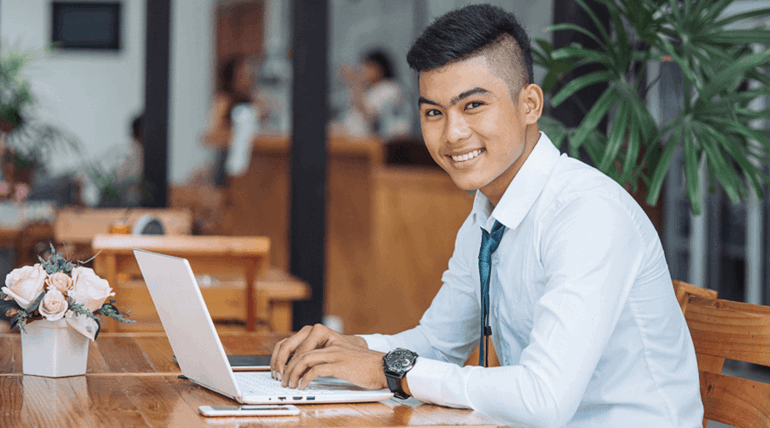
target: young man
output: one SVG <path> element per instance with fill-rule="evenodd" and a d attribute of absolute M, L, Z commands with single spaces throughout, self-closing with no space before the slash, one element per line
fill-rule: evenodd
<path fill-rule="evenodd" d="M 368 388 L 391 388 L 398 396 L 411 395 L 424 402 L 475 409 L 510 423 L 519 422 L 540 427 L 700 427 L 703 415 L 696 360 L 691 338 L 675 296 L 660 241 L 646 215 L 623 188 L 593 168 L 561 154 L 536 125 L 543 108 L 543 91 L 534 84 L 529 39 L 511 14 L 489 5 L 472 5 L 440 17 L 420 36 L 406 57 L 411 67 L 419 72 L 419 103 L 423 138 L 435 161 L 465 190 L 478 189 L 472 211 L 458 233 L 455 249 L 441 288 L 416 328 L 395 335 L 341 336 L 321 326 L 307 327 L 277 345 L 271 363 L 274 375 L 286 386 L 302 388 L 316 376 L 333 375 Z M 503 366 L 491 368 L 461 365 L 478 343 L 485 350 L 489 332 Z"/>

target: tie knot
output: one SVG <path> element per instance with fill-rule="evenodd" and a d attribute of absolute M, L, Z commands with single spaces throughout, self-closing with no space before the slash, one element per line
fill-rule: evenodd
<path fill-rule="evenodd" d="M 498 247 L 502 237 L 505 227 L 498 221 L 496 221 L 491 232 L 488 232 L 482 228 L 482 238 L 481 247 L 479 255 L 479 261 L 491 262 L 491 255 Z"/>

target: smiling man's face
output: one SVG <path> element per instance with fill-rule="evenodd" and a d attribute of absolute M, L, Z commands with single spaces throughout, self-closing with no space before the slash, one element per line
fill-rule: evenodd
<path fill-rule="evenodd" d="M 531 103 L 531 91 L 539 91 L 536 85 L 528 85 L 517 94 L 517 103 L 512 97 L 508 86 L 505 81 L 494 73 L 485 56 L 477 56 L 435 69 L 421 72 L 419 76 L 420 99 L 419 104 L 423 139 L 434 160 L 449 174 L 457 186 L 465 190 L 479 189 L 493 204 L 497 204 L 539 138 L 537 127 L 541 106 Z"/>

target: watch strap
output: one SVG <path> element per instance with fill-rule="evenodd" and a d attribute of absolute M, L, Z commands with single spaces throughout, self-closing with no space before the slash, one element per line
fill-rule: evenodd
<path fill-rule="evenodd" d="M 406 399 L 409 397 L 403 390 L 401 384 L 401 380 L 403 376 L 399 376 L 385 372 L 388 387 L 392 393 L 393 392 L 395 397 L 399 399 Z"/>

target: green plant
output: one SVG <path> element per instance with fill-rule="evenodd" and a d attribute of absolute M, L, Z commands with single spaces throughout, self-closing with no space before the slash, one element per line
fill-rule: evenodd
<path fill-rule="evenodd" d="M 544 40 L 535 40 L 535 63 L 549 70 L 543 85 L 552 106 L 557 106 L 583 88 L 598 83 L 608 83 L 607 87 L 587 112 L 579 126 L 571 128 L 552 118 L 543 118 L 540 125 L 558 147 L 566 142 L 570 156 L 576 156 L 583 148 L 597 168 L 622 184 L 629 183 L 635 191 L 641 178 L 647 185 L 647 203 L 657 204 L 665 176 L 677 146 L 683 146 L 687 196 L 694 214 L 700 215 L 702 202 L 698 164 L 705 162 L 711 192 L 719 184 L 734 204 L 749 194 L 749 186 L 762 198 L 762 184 L 770 184 L 770 176 L 762 169 L 770 163 L 770 132 L 751 126 L 756 119 L 770 119 L 770 109 L 758 110 L 750 108 L 752 102 L 770 95 L 770 78 L 763 69 L 770 58 L 770 50 L 753 51 L 752 46 L 770 44 L 770 30 L 763 28 L 743 28 L 749 19 L 770 16 L 770 8 L 724 17 L 723 12 L 734 0 L 594 0 L 609 9 L 610 29 L 605 27 L 584 0 L 575 0 L 586 12 L 598 28 L 598 35 L 575 24 L 558 24 L 550 27 L 551 31 L 573 30 L 586 35 L 599 44 L 597 49 L 574 45 L 556 49 Z M 648 86 L 643 73 L 653 63 L 660 64 L 660 74 L 674 63 L 681 68 L 683 76 L 680 113 L 658 125 L 645 104 L 645 95 L 660 80 L 658 75 Z M 562 85 L 557 85 L 569 71 L 588 64 L 600 64 L 603 69 L 579 77 Z M 596 130 L 603 117 L 609 118 L 606 135 Z"/>
<path fill-rule="evenodd" d="M 34 59 L 36 53 L 30 52 L 23 52 L 13 48 L 2 48 L 0 51 L 0 122 L 5 122 L 7 127 L 6 132 L 12 129 L 18 128 L 22 122 L 22 117 L 21 113 L 25 106 L 29 105 L 33 100 L 32 94 L 28 85 L 22 74 L 22 69 Z"/>

